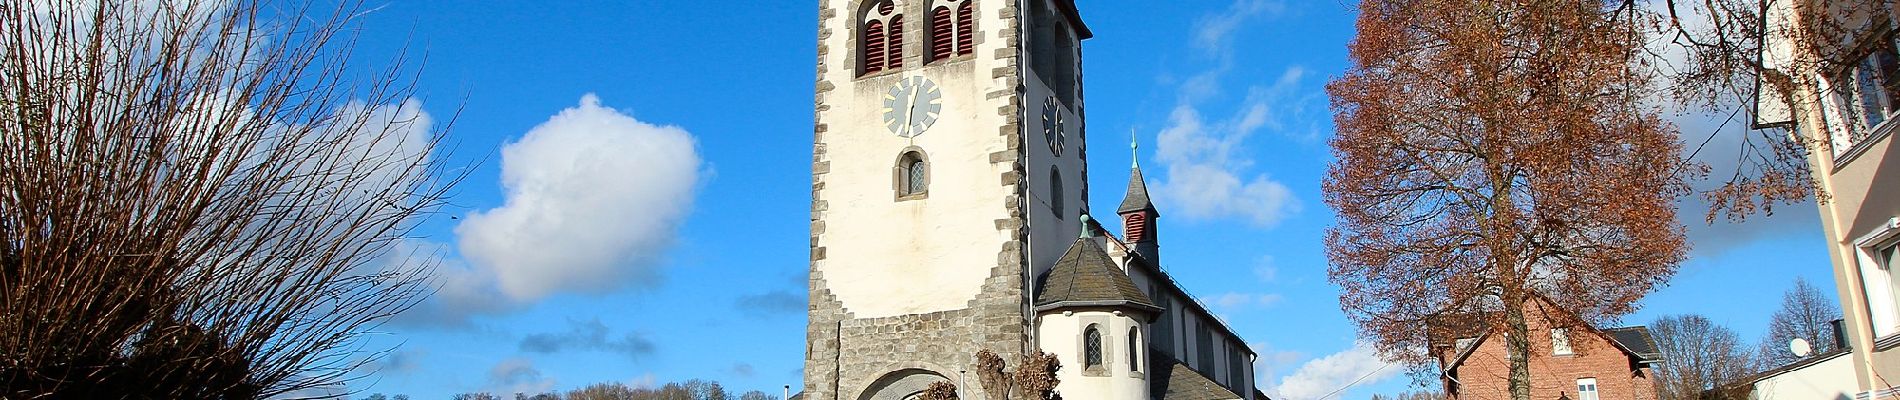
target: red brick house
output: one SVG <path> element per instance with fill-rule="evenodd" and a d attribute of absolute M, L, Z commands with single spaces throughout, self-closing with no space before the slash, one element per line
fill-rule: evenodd
<path fill-rule="evenodd" d="M 1556 311 L 1540 298 L 1526 303 L 1525 317 L 1532 337 L 1530 349 L 1531 398 L 1542 400 L 1654 400 L 1656 396 L 1652 379 L 1652 366 L 1661 362 L 1652 338 L 1645 326 L 1601 329 L 1585 326 L 1553 326 L 1545 316 Z M 1466 322 L 1446 327 L 1455 340 L 1433 343 L 1431 354 L 1440 361 L 1445 394 L 1450 400 L 1508 399 L 1509 359 L 1502 333 L 1493 333 L 1475 318 L 1467 318 Z"/>

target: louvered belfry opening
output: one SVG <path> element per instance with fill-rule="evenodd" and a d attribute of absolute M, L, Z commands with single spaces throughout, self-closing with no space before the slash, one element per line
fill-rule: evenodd
<path fill-rule="evenodd" d="M 1148 231 L 1147 216 L 1142 213 L 1130 213 L 1125 216 L 1124 236 L 1129 243 L 1144 241 L 1148 236 Z"/>
<path fill-rule="evenodd" d="M 875 73 L 883 70 L 885 62 L 885 31 L 883 23 L 879 21 L 872 21 L 864 28 L 863 49 L 864 60 L 863 74 Z"/>
<path fill-rule="evenodd" d="M 904 46 L 903 16 L 901 14 L 891 15 L 887 28 L 887 42 L 885 48 L 886 53 L 885 58 L 885 69 L 890 70 L 900 69 L 904 67 L 902 50 Z"/>
<path fill-rule="evenodd" d="M 939 6 L 931 12 L 931 45 L 930 60 L 935 61 L 951 58 L 956 50 L 956 40 L 954 36 L 957 31 L 952 18 L 952 12 L 950 8 L 945 6 Z"/>
<path fill-rule="evenodd" d="M 862 12 L 860 53 L 863 62 L 860 68 L 860 75 L 867 75 L 883 71 L 902 68 L 903 34 L 903 24 L 902 17 L 890 0 L 885 0 L 866 7 Z"/>
<path fill-rule="evenodd" d="M 956 40 L 957 44 L 956 55 L 968 55 L 974 53 L 974 45 L 973 41 L 974 37 L 974 14 L 973 1 L 965 1 L 958 8 L 956 20 Z"/>

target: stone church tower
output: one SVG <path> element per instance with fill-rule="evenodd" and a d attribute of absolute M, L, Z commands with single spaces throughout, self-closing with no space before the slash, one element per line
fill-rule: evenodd
<path fill-rule="evenodd" d="M 1036 349 L 1032 284 L 1077 241 L 1086 211 L 1085 146 L 1079 41 L 1092 36 L 1070 0 L 820 0 L 811 219 L 810 302 L 804 399 L 906 399 L 936 381 L 957 384 L 964 399 L 985 399 L 973 366 L 975 352 L 987 348 L 1014 365 L 1021 354 Z"/>

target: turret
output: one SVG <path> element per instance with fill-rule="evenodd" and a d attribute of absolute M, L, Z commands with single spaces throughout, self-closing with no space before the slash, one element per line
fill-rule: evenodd
<path fill-rule="evenodd" d="M 1059 357 L 1062 367 L 1058 373 L 1061 384 L 1057 389 L 1069 399 L 1149 400 L 1147 375 L 1151 365 L 1147 348 L 1145 324 L 1151 322 L 1161 311 L 1106 252 L 1098 238 L 1093 237 L 1085 214 L 1083 233 L 1039 282 L 1035 305 L 1038 336 L 1041 348 Z"/>
<path fill-rule="evenodd" d="M 1161 265 L 1158 250 L 1156 223 L 1159 215 L 1152 203 L 1139 166 L 1137 162 L 1131 169 L 1130 181 L 1123 201 L 1117 211 L 1121 215 L 1124 226 L 1124 241 L 1132 246 L 1132 250 L 1153 265 Z"/>

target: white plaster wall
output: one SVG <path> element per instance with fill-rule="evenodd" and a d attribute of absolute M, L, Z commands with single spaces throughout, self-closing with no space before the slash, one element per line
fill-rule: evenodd
<path fill-rule="evenodd" d="M 1753 400 L 1842 400 L 1855 399 L 1855 392 L 1858 386 L 1852 360 L 1851 354 L 1841 354 L 1825 361 L 1792 371 L 1763 379 L 1754 384 Z"/>
<path fill-rule="evenodd" d="M 1009 103 L 1009 97 L 988 98 L 989 93 L 1010 88 L 1005 79 L 993 77 L 991 70 L 1010 66 L 991 57 L 1007 43 L 1001 37 L 1006 21 L 1000 17 L 1005 0 L 978 1 L 978 41 L 975 56 L 919 67 L 913 58 L 906 71 L 856 78 L 853 37 L 857 11 L 845 0 L 827 0 L 845 16 L 825 20 L 827 80 L 837 87 L 820 102 L 829 109 L 819 111 L 818 122 L 829 125 L 820 142 L 830 166 L 819 198 L 827 203 L 825 230 L 818 245 L 826 248 L 826 258 L 813 264 L 823 274 L 828 288 L 858 319 L 963 309 L 978 295 L 1008 237 L 995 221 L 1010 218 L 1006 200 L 1012 194 L 1001 178 L 1011 167 L 1009 163 L 991 163 L 990 154 L 1011 148 L 998 129 L 1008 122 L 996 111 Z M 922 134 L 908 139 L 891 133 L 882 125 L 882 98 L 893 83 L 912 76 L 926 76 L 943 90 L 943 112 L 937 122 Z M 929 187 L 926 199 L 896 202 L 891 173 L 901 151 L 912 146 L 923 148 L 929 162 Z M 917 1 L 897 1 L 905 10 L 908 30 L 905 54 L 916 55 L 923 51 L 923 18 Z"/>
<path fill-rule="evenodd" d="M 1131 371 L 1127 363 L 1127 332 L 1129 327 L 1139 325 L 1136 319 L 1100 311 L 1086 311 L 1071 313 L 1047 313 L 1039 317 L 1037 326 L 1041 349 L 1058 356 L 1062 366 L 1058 371 L 1059 384 L 1057 389 L 1065 399 L 1148 400 L 1147 365 L 1140 365 L 1140 371 Z M 1082 332 L 1089 323 L 1100 323 L 1103 329 L 1104 367 L 1109 376 L 1085 376 L 1083 372 Z M 1140 359 L 1145 361 L 1149 355 L 1142 349 L 1132 349 L 1141 352 Z"/>

